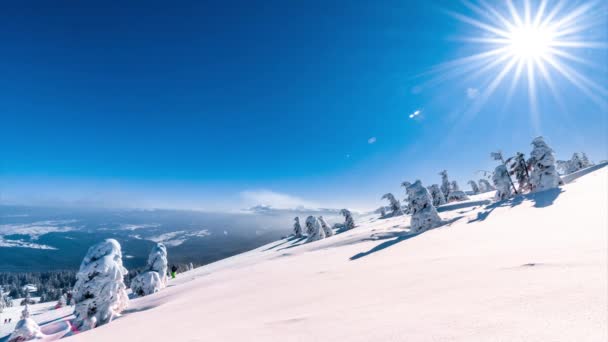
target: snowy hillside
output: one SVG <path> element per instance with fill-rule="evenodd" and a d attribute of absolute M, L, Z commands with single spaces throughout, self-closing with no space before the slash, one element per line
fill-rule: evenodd
<path fill-rule="evenodd" d="M 394 341 L 605 341 L 608 337 L 607 283 L 608 169 L 604 168 L 585 175 L 558 189 L 517 197 L 498 203 L 487 201 L 494 193 L 473 196 L 469 201 L 438 208 L 439 214 L 449 224 L 415 236 L 408 231 L 409 216 L 381 220 L 375 215 L 359 219 L 357 228 L 321 241 L 306 243 L 302 240 L 287 239 L 181 274 L 162 292 L 132 301 L 123 317 L 97 329 L 68 338 L 73 341 Z"/>

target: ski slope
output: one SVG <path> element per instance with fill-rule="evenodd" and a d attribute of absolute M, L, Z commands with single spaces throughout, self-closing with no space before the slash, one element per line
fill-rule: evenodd
<path fill-rule="evenodd" d="M 415 236 L 408 231 L 408 216 L 382 219 L 371 216 L 360 218 L 357 228 L 324 240 L 306 244 L 299 240 L 287 239 L 181 274 L 163 292 L 132 301 L 124 315 L 110 324 L 67 338 L 72 341 L 435 341 L 608 341 L 608 239 L 608 169 L 603 168 L 576 179 L 559 189 L 514 198 L 508 201 L 487 204 L 491 193 L 476 196 L 466 203 L 451 204 L 439 208 L 440 215 L 448 224 Z"/>

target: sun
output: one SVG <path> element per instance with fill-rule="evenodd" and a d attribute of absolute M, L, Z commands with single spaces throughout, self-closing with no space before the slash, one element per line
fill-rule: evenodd
<path fill-rule="evenodd" d="M 473 34 L 458 38 L 465 43 L 477 46 L 480 52 L 438 65 L 430 72 L 439 75 L 428 82 L 439 84 L 451 78 L 458 79 L 462 82 L 485 78 L 486 83 L 479 87 L 479 95 L 475 97 L 475 107 L 471 110 L 477 112 L 502 84 L 510 84 L 506 92 L 502 95 L 508 104 L 516 88 L 522 83 L 527 89 L 528 101 L 533 121 L 538 124 L 538 114 L 536 106 L 539 97 L 545 95 L 539 93 L 541 82 L 555 101 L 560 103 L 562 96 L 560 87 L 566 83 L 570 83 L 603 109 L 607 106 L 608 92 L 603 84 L 599 84 L 588 77 L 594 73 L 590 71 L 599 67 L 586 59 L 592 49 L 605 49 L 608 45 L 603 37 L 600 41 L 589 39 L 589 32 L 606 30 L 605 13 L 607 6 L 600 1 L 588 0 L 579 1 L 547 0 L 532 1 L 528 0 L 496 2 L 463 0 L 469 14 L 447 11 L 449 15 L 461 22 L 471 26 Z"/>
<path fill-rule="evenodd" d="M 527 60 L 541 60 L 550 56 L 555 37 L 555 33 L 551 29 L 547 28 L 535 27 L 530 25 L 526 25 L 521 27 L 514 27 L 508 34 L 507 42 L 509 50 L 508 53 L 512 54 L 515 58 Z"/>

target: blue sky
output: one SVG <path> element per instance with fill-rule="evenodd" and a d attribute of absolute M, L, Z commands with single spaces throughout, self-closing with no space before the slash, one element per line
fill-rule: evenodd
<path fill-rule="evenodd" d="M 584 90 L 555 71 L 552 86 L 561 94 L 556 101 L 547 84 L 537 80 L 535 97 L 538 119 L 534 120 L 525 76 L 507 97 L 512 71 L 484 102 L 479 99 L 499 73 L 501 66 L 475 75 L 474 63 L 438 70 L 437 65 L 485 51 L 483 46 L 460 39 L 480 34 L 479 28 L 457 19 L 452 12 L 480 19 L 474 7 L 452 1 L 183 1 L 176 4 L 158 1 L 124 3 L 119 1 L 55 2 L 3 3 L 0 7 L 1 58 L 0 63 L 0 181 L 2 202 L 30 204 L 74 204 L 219 210 L 238 209 L 252 205 L 344 207 L 363 209 L 379 206 L 382 193 L 393 192 L 403 198 L 400 181 L 420 179 L 427 185 L 439 182 L 438 172 L 445 169 L 464 187 L 466 180 L 479 177 L 474 171 L 494 169 L 489 153 L 500 148 L 507 154 L 530 151 L 529 141 L 541 133 L 563 160 L 576 151 L 586 151 L 592 160 L 607 159 L 606 93 Z M 569 66 L 594 84 L 607 85 L 606 48 L 574 48 L 576 55 L 592 64 L 570 62 Z M 575 19 L 582 24 L 576 38 L 606 43 L 606 4 L 599 3 L 591 14 Z M 573 9 L 588 2 L 567 2 Z M 421 115 L 408 117 L 418 109 Z"/>

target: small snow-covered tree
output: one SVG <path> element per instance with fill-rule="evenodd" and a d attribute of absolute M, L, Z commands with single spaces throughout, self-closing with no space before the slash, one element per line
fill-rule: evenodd
<path fill-rule="evenodd" d="M 194 266 L 192 262 L 190 262 L 188 266 L 189 271 L 190 270 L 193 270 L 194 268 Z"/>
<path fill-rule="evenodd" d="M 480 191 L 479 187 L 475 181 L 473 180 L 469 180 L 468 183 L 471 187 L 473 194 L 477 194 L 481 192 Z"/>
<path fill-rule="evenodd" d="M 480 190 L 483 192 L 487 192 L 495 190 L 495 188 L 490 184 L 488 180 L 484 179 L 480 179 L 479 182 Z"/>
<path fill-rule="evenodd" d="M 565 175 L 569 173 L 570 163 L 570 161 L 558 160 L 556 162 L 556 169 L 558 172 L 558 174 Z"/>
<path fill-rule="evenodd" d="M 449 195 L 451 191 L 451 184 L 449 180 L 447 170 L 444 170 L 439 173 L 442 179 L 442 182 L 440 188 L 443 193 L 445 198 L 449 200 Z"/>
<path fill-rule="evenodd" d="M 491 152 L 490 154 L 493 159 L 497 161 L 500 161 L 508 170 L 507 165 L 507 164 L 503 156 L 501 151 L 497 151 L 499 152 Z M 514 192 L 517 194 L 517 191 L 513 182 L 511 179 L 510 175 L 507 171 L 507 176 L 510 184 L 512 187 Z"/>
<path fill-rule="evenodd" d="M 319 222 L 324 232 L 326 238 L 334 235 L 334 233 L 333 231 L 326 221 L 323 216 L 319 216 L 318 219 Z"/>
<path fill-rule="evenodd" d="M 349 230 L 355 228 L 355 223 L 351 212 L 347 209 L 341 209 L 340 214 L 344 216 L 345 220 L 344 224 L 343 225 L 344 230 Z"/>
<path fill-rule="evenodd" d="M 312 232 L 308 237 L 307 242 L 310 242 L 320 240 L 325 238 L 325 233 L 318 220 L 318 219 L 313 216 L 308 216 L 305 223 L 307 228 L 307 231 L 311 231 Z"/>
<path fill-rule="evenodd" d="M 581 152 L 580 154 L 580 158 L 583 166 L 584 168 L 589 167 L 594 165 L 588 158 L 585 152 Z"/>
<path fill-rule="evenodd" d="M 299 217 L 295 217 L 294 220 L 294 235 L 296 238 L 300 238 L 303 236 L 302 232 L 302 228 L 299 219 Z"/>
<path fill-rule="evenodd" d="M 514 176 L 518 184 L 518 188 L 520 193 L 524 192 L 530 189 L 528 166 L 525 159 L 525 155 L 521 152 L 517 152 L 516 155 L 506 160 L 505 163 L 509 170 L 509 174 Z"/>
<path fill-rule="evenodd" d="M 495 199 L 498 200 L 503 200 L 509 198 L 511 195 L 511 182 L 509 181 L 509 177 L 507 169 L 505 165 L 501 164 L 496 167 L 493 176 L 493 181 L 496 188 L 496 192 Z"/>
<path fill-rule="evenodd" d="M 401 184 L 402 187 L 404 187 L 406 194 L 404 201 L 406 204 L 405 208 L 405 212 L 406 214 L 410 214 L 411 213 L 411 209 L 409 205 L 409 201 L 407 197 L 407 186 L 408 188 L 411 184 L 411 183 L 407 181 L 403 181 Z"/>
<path fill-rule="evenodd" d="M 59 299 L 55 307 L 57 308 L 61 308 L 66 306 L 67 304 L 67 299 L 65 294 L 62 294 Z"/>
<path fill-rule="evenodd" d="M 392 212 L 392 216 L 402 215 L 403 213 L 401 209 L 401 205 L 399 201 L 396 199 L 392 193 L 387 193 L 383 195 L 381 199 L 387 199 L 389 202 L 389 206 Z"/>
<path fill-rule="evenodd" d="M 448 202 L 461 201 L 465 200 L 469 200 L 469 198 L 464 192 L 460 190 L 458 183 L 456 181 L 452 181 L 451 184 L 450 189 L 451 187 L 450 193 L 448 198 Z"/>
<path fill-rule="evenodd" d="M 548 146 L 542 137 L 537 137 L 532 141 L 533 149 L 528 163 L 532 169 L 530 177 L 531 190 L 535 192 L 557 187 L 563 183 L 557 172 L 555 164 L 555 160 L 552 149 Z"/>
<path fill-rule="evenodd" d="M 165 245 L 161 243 L 157 243 L 152 249 L 148 257 L 146 269 L 131 281 L 131 288 L 134 293 L 139 296 L 146 296 L 159 291 L 166 287 L 168 279 L 167 278 L 168 263 L 167 256 L 167 251 Z"/>
<path fill-rule="evenodd" d="M 439 226 L 442 222 L 433 204 L 433 201 L 429 192 L 421 183 L 419 179 L 407 188 L 409 201 L 412 209 L 411 224 L 411 229 L 416 232 L 417 232 L 433 228 Z"/>
<path fill-rule="evenodd" d="M 567 168 L 566 173 L 568 174 L 573 173 L 585 167 L 584 166 L 581 156 L 577 153 L 573 153 L 572 157 L 567 163 Z M 557 167 L 557 162 L 556 164 L 556 169 Z"/>
<path fill-rule="evenodd" d="M 28 304 L 26 304 L 24 308 L 20 319 L 17 323 L 13 332 L 9 337 L 8 342 L 22 342 L 40 339 L 42 339 L 44 336 L 39 326 L 30 316 Z"/>
<path fill-rule="evenodd" d="M 443 193 L 440 188 L 438 184 L 434 184 L 430 186 L 429 185 L 428 190 L 432 199 L 433 206 L 437 207 L 437 206 L 441 205 L 446 204 L 446 200 Z"/>
<path fill-rule="evenodd" d="M 73 323 L 74 327 L 82 332 L 110 322 L 122 312 L 128 305 L 128 297 L 123 279 L 127 272 L 122 263 L 122 254 L 120 245 L 115 239 L 108 239 L 100 243 L 90 247 L 84 259 L 76 276 L 77 281 L 74 288 L 75 316 Z"/>
<path fill-rule="evenodd" d="M 376 211 L 378 213 L 379 213 L 381 218 L 385 217 L 386 215 L 386 208 L 383 206 L 379 207 Z"/>

